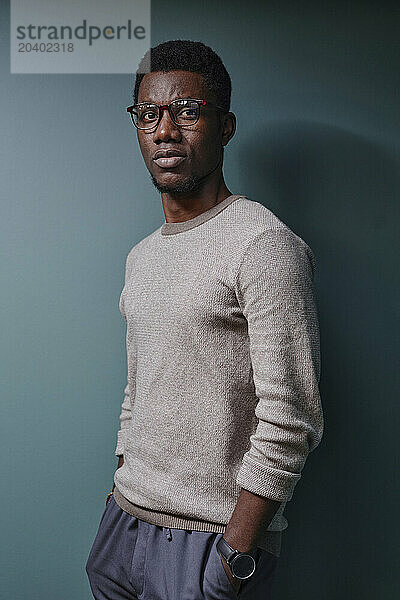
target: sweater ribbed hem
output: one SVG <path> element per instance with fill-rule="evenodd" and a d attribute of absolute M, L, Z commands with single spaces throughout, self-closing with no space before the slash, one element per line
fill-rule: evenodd
<path fill-rule="evenodd" d="M 114 498 L 119 507 L 130 515 L 154 525 L 164 527 L 207 532 L 224 533 L 228 524 L 220 524 L 212 522 L 181 517 L 160 511 L 156 511 L 139 506 L 127 500 L 115 485 L 114 492 Z M 280 556 L 282 535 L 282 531 L 268 531 L 264 528 L 261 528 L 257 540 L 257 546 L 265 550 L 278 557 Z"/>

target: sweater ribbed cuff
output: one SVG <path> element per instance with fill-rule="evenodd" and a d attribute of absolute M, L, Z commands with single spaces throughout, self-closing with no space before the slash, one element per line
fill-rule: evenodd
<path fill-rule="evenodd" d="M 301 477 L 301 474 L 296 474 L 286 471 L 277 469 L 260 463 L 246 453 L 243 457 L 242 463 L 236 479 L 237 484 L 251 492 L 273 500 L 284 502 L 291 500 L 295 486 Z"/>

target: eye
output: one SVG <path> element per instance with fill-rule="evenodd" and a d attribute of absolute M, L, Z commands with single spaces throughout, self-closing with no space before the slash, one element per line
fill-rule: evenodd
<path fill-rule="evenodd" d="M 155 110 L 153 109 L 145 109 L 139 113 L 139 118 L 143 121 L 151 121 L 156 119 L 157 118 L 157 114 Z"/>
<path fill-rule="evenodd" d="M 189 99 L 183 99 L 173 104 L 174 108 L 174 114 L 177 121 L 182 123 L 187 122 L 192 122 L 197 120 L 198 116 L 198 105 L 193 101 Z"/>
<path fill-rule="evenodd" d="M 140 107 L 138 107 L 137 112 L 137 117 L 139 121 L 144 122 L 151 122 L 157 120 L 158 116 L 158 108 L 152 105 L 147 105 Z"/>
<path fill-rule="evenodd" d="M 195 108 L 184 108 L 180 110 L 179 110 L 177 114 L 178 117 L 185 119 L 192 119 L 196 117 L 197 112 Z"/>

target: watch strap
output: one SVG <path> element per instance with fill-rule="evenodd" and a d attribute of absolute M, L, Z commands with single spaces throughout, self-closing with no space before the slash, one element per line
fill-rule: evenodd
<path fill-rule="evenodd" d="M 223 537 L 222 536 L 217 545 L 217 549 L 223 556 L 228 564 L 229 564 L 234 555 L 235 555 L 239 552 L 237 550 L 233 549 Z"/>
<path fill-rule="evenodd" d="M 253 546 L 251 550 L 244 553 L 237 550 L 231 547 L 224 537 L 221 537 L 217 545 L 217 549 L 224 557 L 228 564 L 235 554 L 248 554 L 256 560 L 257 558 L 257 547 Z"/>

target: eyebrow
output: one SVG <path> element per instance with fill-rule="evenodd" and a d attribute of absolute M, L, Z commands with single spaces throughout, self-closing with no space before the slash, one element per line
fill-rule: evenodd
<path fill-rule="evenodd" d="M 157 103 L 153 101 L 146 100 L 142 102 L 135 104 L 138 106 L 151 104 L 153 105 L 157 105 Z M 184 100 L 191 99 L 194 97 L 192 96 L 187 96 L 183 97 L 180 97 L 176 98 L 167 104 L 169 104 L 176 100 Z"/>

